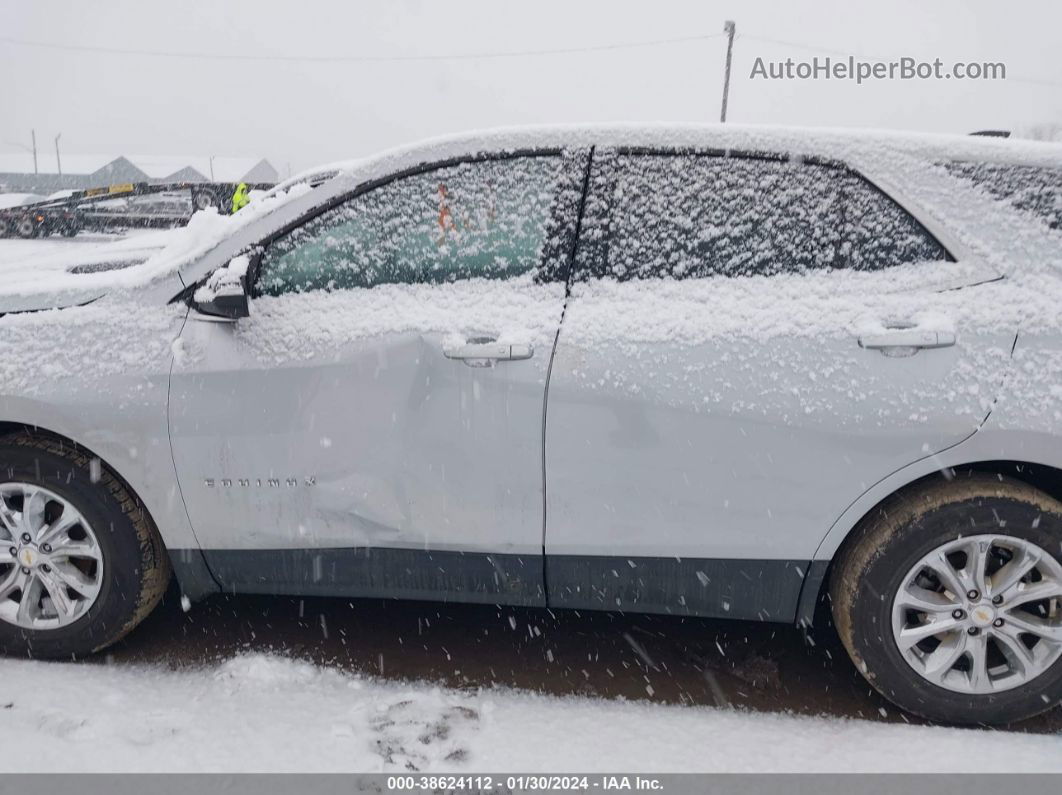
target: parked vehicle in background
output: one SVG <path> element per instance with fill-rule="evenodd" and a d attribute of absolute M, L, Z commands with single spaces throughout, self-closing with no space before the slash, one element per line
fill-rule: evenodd
<path fill-rule="evenodd" d="M 10 558 L 0 557 L 0 644 L 7 653 L 67 658 L 99 651 L 132 629 L 160 598 L 172 570 L 189 599 L 224 592 L 386 597 L 661 613 L 807 624 L 831 611 L 842 640 L 867 681 L 903 708 L 939 721 L 1004 723 L 1048 709 L 1062 701 L 1062 433 L 1059 203 L 1040 199 L 1057 188 L 1062 148 L 1005 141 L 726 127 L 529 130 L 438 141 L 357 163 L 314 189 L 297 181 L 265 211 L 241 210 L 215 238 L 191 224 L 183 259 L 151 259 L 133 269 L 64 279 L 62 302 L 45 293 L 18 308 L 72 307 L 0 317 L 0 519 Z"/>
<path fill-rule="evenodd" d="M 236 186 L 231 183 L 121 183 L 99 188 L 60 191 L 48 197 L 31 194 L 12 194 L 17 200 L 5 203 L 0 193 L 0 237 L 9 236 L 32 238 L 58 233 L 71 238 L 83 230 L 98 232 L 122 231 L 134 228 L 170 228 L 185 225 L 194 211 L 212 208 L 224 214 L 231 212 L 231 199 Z M 270 184 L 258 183 L 254 186 L 258 192 L 271 188 Z"/>
<path fill-rule="evenodd" d="M 15 236 L 26 238 L 37 236 L 42 228 L 46 219 L 44 215 L 34 213 L 31 206 L 47 200 L 43 195 L 22 193 L 12 193 L 10 194 L 0 194 L 0 237 Z"/>

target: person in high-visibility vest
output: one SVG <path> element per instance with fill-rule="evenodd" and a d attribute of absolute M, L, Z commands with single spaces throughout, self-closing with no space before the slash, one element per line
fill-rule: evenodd
<path fill-rule="evenodd" d="M 234 214 L 249 203 L 248 186 L 245 182 L 239 183 L 234 192 L 232 198 L 231 212 Z"/>

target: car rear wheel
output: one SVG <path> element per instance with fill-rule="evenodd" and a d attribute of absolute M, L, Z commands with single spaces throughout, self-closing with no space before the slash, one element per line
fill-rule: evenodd
<path fill-rule="evenodd" d="M 40 232 L 38 225 L 34 221 L 32 217 L 28 216 L 23 216 L 14 223 L 15 232 L 19 237 L 28 239 L 37 237 Z"/>
<path fill-rule="evenodd" d="M 9 654 L 47 658 L 84 656 L 112 644 L 133 628 L 159 602 L 169 580 L 170 566 L 158 532 L 145 510 L 124 485 L 98 461 L 78 449 L 49 437 L 21 433 L 0 438 L 0 651 Z"/>
<path fill-rule="evenodd" d="M 1024 483 L 988 475 L 972 474 L 915 489 L 886 501 L 863 525 L 837 560 L 830 591 L 835 622 L 844 645 L 864 677 L 887 698 L 909 711 L 940 722 L 1001 724 L 1025 719 L 1062 702 L 1062 503 Z"/>

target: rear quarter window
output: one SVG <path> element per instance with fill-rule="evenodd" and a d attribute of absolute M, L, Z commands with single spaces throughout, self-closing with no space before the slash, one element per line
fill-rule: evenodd
<path fill-rule="evenodd" d="M 947 162 L 942 164 L 948 172 L 976 186 L 998 200 L 1003 201 L 1034 218 L 1054 230 L 1062 229 L 1062 169 L 1056 169 L 1033 166 L 970 162 Z"/>

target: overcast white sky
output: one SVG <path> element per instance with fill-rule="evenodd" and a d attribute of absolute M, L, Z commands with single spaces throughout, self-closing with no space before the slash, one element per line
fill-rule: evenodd
<path fill-rule="evenodd" d="M 251 0 L 202 2 L 131 0 L 0 0 L 0 151 L 16 151 L 35 127 L 42 156 L 54 157 L 51 139 L 60 131 L 63 153 L 267 155 L 282 172 L 354 156 L 436 134 L 497 125 L 585 121 L 718 121 L 725 48 L 725 38 L 583 53 L 487 59 L 354 62 L 249 61 L 87 52 L 14 43 L 18 41 L 155 52 L 279 56 L 408 56 L 573 48 L 721 33 L 724 19 L 737 21 L 729 117 L 732 122 L 899 128 L 956 132 L 1062 122 L 1062 3 L 1052 0 L 1034 2 L 881 0 L 872 4 L 835 0 L 780 2 L 665 0 L 493 0 L 350 0 Z M 810 58 L 817 53 L 752 37 L 777 39 L 866 57 L 1004 61 L 1008 81 L 900 81 L 866 84 L 826 81 L 765 82 L 748 78 L 756 59 Z"/>

